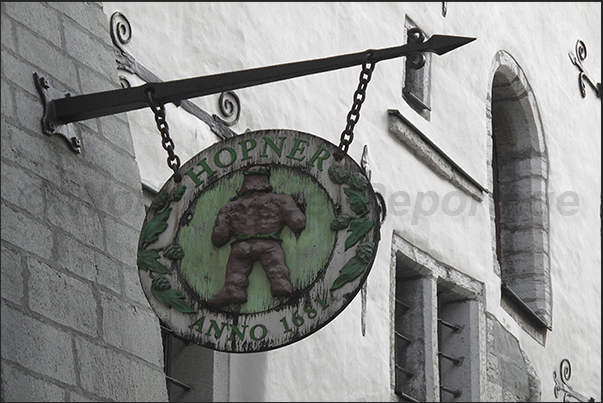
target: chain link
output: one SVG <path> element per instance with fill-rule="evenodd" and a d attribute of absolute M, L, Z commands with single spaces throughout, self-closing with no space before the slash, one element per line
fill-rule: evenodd
<path fill-rule="evenodd" d="M 359 85 L 353 96 L 353 104 L 347 116 L 346 129 L 341 133 L 340 142 L 335 158 L 340 161 L 347 152 L 354 137 L 354 128 L 360 117 L 360 110 L 362 105 L 366 98 L 366 90 L 374 69 L 375 67 L 375 63 L 369 62 L 373 52 L 368 52 L 364 60 L 359 78 Z"/>
<path fill-rule="evenodd" d="M 168 152 L 167 164 L 174 172 L 174 178 L 177 183 L 181 182 L 182 178 L 181 174 L 179 172 L 180 165 L 181 163 L 179 157 L 174 152 L 175 145 L 169 134 L 169 127 L 165 118 L 165 109 L 164 105 L 157 105 L 152 98 L 153 90 L 148 90 L 146 93 L 149 103 L 149 105 L 153 111 L 157 127 L 162 137 L 162 146 Z"/>

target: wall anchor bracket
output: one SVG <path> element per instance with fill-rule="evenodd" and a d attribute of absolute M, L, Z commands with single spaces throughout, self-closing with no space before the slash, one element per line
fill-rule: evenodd
<path fill-rule="evenodd" d="M 71 97 L 71 93 L 58 90 L 51 86 L 49 80 L 44 76 L 34 73 L 34 79 L 36 87 L 41 97 L 44 108 L 44 113 L 41 120 L 43 132 L 48 135 L 59 135 L 64 138 L 75 153 L 81 153 L 81 141 L 74 128 L 72 123 L 64 123 L 55 118 L 54 107 L 53 100 Z"/>

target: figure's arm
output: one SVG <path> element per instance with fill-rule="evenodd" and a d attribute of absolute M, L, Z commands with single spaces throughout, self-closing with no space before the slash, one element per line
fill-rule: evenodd
<path fill-rule="evenodd" d="M 217 216 L 212 230 L 211 239 L 213 244 L 217 247 L 221 247 L 227 243 L 231 236 L 231 232 L 230 215 L 228 214 L 230 209 L 228 205 L 221 208 Z"/>
<path fill-rule="evenodd" d="M 281 200 L 281 208 L 282 216 L 286 224 L 294 233 L 298 235 L 305 229 L 306 225 L 306 217 L 302 211 L 299 208 L 292 197 L 288 195 L 282 195 L 284 196 Z"/>

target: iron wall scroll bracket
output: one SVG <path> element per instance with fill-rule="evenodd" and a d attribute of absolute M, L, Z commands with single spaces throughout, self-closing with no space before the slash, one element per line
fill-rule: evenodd
<path fill-rule="evenodd" d="M 586 46 L 582 40 L 578 40 L 575 47 L 576 54 L 575 56 L 570 53 L 568 55 L 572 63 L 577 66 L 580 71 L 579 76 L 579 86 L 581 94 L 584 99 L 586 95 L 585 81 L 589 83 L 591 87 L 595 90 L 597 96 L 600 100 L 601 96 L 601 82 L 596 83 L 585 68 L 582 62 L 586 59 L 587 53 Z"/>
<path fill-rule="evenodd" d="M 117 64 L 117 69 L 136 75 L 147 83 L 160 82 L 164 81 L 137 61 L 134 56 L 127 52 L 124 46 L 130 43 L 132 36 L 132 27 L 125 15 L 117 11 L 112 14 L 110 21 L 110 35 L 114 46 L 115 60 Z M 221 93 L 218 106 L 223 116 L 230 120 L 225 120 L 216 115 L 211 115 L 207 112 L 189 100 L 184 100 L 173 103 L 197 118 L 204 123 L 209 126 L 210 130 L 222 140 L 236 135 L 237 134 L 228 127 L 237 124 L 241 111 L 241 104 L 237 95 L 233 92 Z M 120 79 L 124 88 L 130 88 L 131 86 L 126 77 L 121 74 Z"/>
<path fill-rule="evenodd" d="M 49 80 L 44 76 L 34 73 L 34 81 L 43 103 L 44 111 L 41 121 L 43 132 L 48 135 L 59 135 L 64 138 L 75 153 L 81 153 L 81 141 L 72 124 L 68 123 L 66 124 L 55 118 L 54 107 L 53 100 L 71 97 L 71 93 L 58 90 L 51 86 Z"/>
<path fill-rule="evenodd" d="M 563 359 L 560 364 L 559 373 L 559 378 L 556 371 L 553 371 L 553 375 L 555 383 L 554 392 L 555 397 L 558 398 L 561 391 L 562 395 L 563 402 L 569 402 L 568 397 L 573 398 L 581 402 L 593 402 L 595 401 L 593 397 L 588 398 L 581 394 L 574 391 L 572 387 L 566 383 L 570 379 L 571 375 L 571 365 L 568 359 Z"/>

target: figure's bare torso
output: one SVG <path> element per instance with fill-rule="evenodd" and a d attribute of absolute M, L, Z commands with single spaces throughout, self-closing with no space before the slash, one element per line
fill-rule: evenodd
<path fill-rule="evenodd" d="M 285 194 L 278 194 L 259 191 L 250 191 L 238 199 L 228 202 L 219 212 L 212 231 L 212 241 L 215 246 L 220 247 L 233 237 L 260 235 L 273 235 L 278 236 L 284 227 L 288 226 L 295 234 L 299 234 L 306 226 L 306 217 L 295 202 L 292 196 Z"/>
<path fill-rule="evenodd" d="M 286 223 L 283 216 L 281 206 L 285 202 L 284 198 L 291 196 L 271 193 L 256 193 L 228 203 L 229 209 L 228 214 L 231 226 L 233 236 L 259 234 L 263 235 L 272 233 L 278 235 L 282 230 Z"/>

